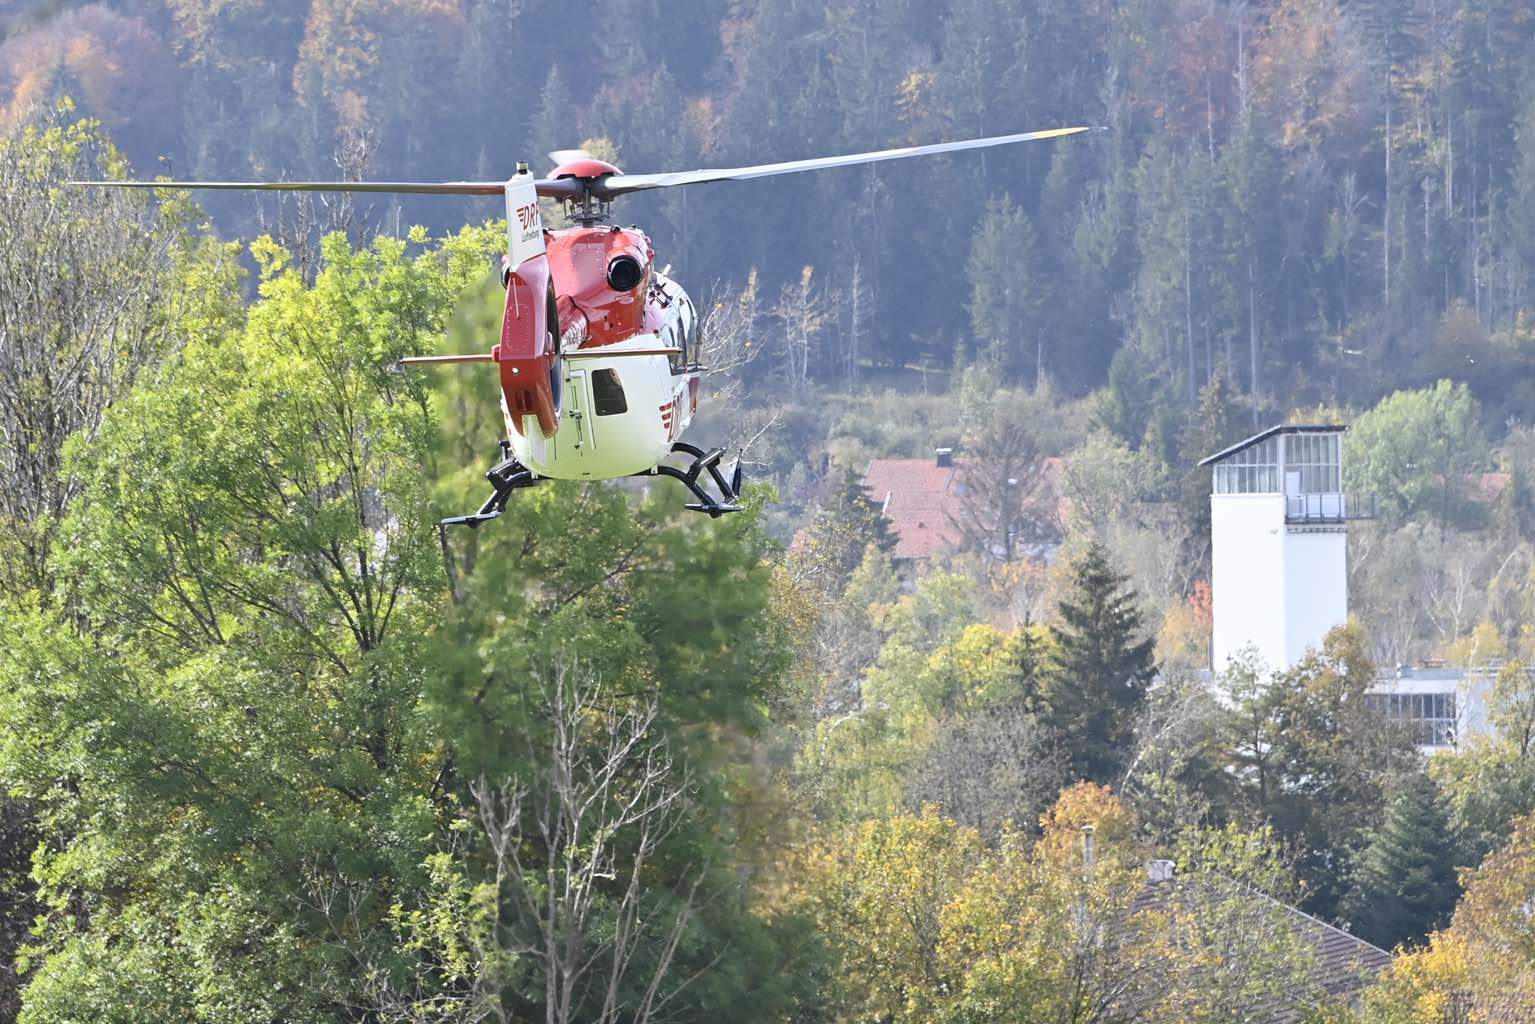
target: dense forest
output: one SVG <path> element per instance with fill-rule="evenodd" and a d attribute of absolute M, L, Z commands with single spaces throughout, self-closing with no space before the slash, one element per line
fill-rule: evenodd
<path fill-rule="evenodd" d="M 0 5 L 0 1020 L 216 1021 L 879 1022 L 1474 1024 L 1535 1019 L 1535 422 L 1535 8 L 1509 0 L 1213 0 L 596 1 L 580 9 L 540 0 L 129 0 Z M 679 490 L 544 482 L 480 531 L 439 532 L 436 519 L 477 506 L 502 419 L 482 380 L 398 372 L 400 357 L 440 351 L 456 304 L 505 245 L 497 204 L 158 196 L 69 188 L 78 177 L 489 179 L 579 145 L 637 172 L 746 164 L 1077 124 L 1109 130 L 1058 142 L 625 198 L 614 215 L 642 226 L 705 311 L 709 389 L 692 433 L 746 451 L 746 509 L 719 521 L 683 514 Z M 1281 420 L 1346 423 L 1345 482 L 1377 511 L 1349 534 L 1350 621 L 1290 669 L 1246 663 L 1210 676 L 1210 476 L 1196 460 Z M 1426 659 L 1491 672 L 1491 736 L 1430 757 L 1365 699 L 1380 671 Z M 955 446 L 966 488 L 953 551 L 897 566 L 890 526 L 859 479 L 872 458 L 928 456 Z M 1318 952 L 1291 906 L 1391 951 L 1390 965 L 1341 987 L 1320 981 Z M 1146 864 L 1170 863 L 1176 883 L 1151 884 Z"/>
<path fill-rule="evenodd" d="M 1222 365 L 1259 415 L 1317 402 L 1369 403 L 1394 388 L 1453 374 L 1472 382 L 1492 424 L 1529 400 L 1516 367 L 1535 260 L 1535 89 L 1527 72 L 1535 12 L 1515 0 L 1226 3 L 1215 0 L 1077 4 L 983 0 L 753 4 L 720 0 L 603 0 L 583 9 L 544 0 L 225 2 L 126 2 L 80 5 L 10 3 L 0 74 L 11 115 L 66 94 L 109 129 L 139 173 L 205 178 L 373 176 L 398 180 L 503 177 L 523 158 L 543 171 L 547 152 L 600 138 L 629 172 L 737 165 L 1072 124 L 1108 125 L 1098 139 L 630 199 L 618 213 L 651 231 L 661 257 L 694 277 L 741 282 L 755 266 L 770 293 L 811 265 L 838 315 L 810 372 L 823 385 L 852 384 L 866 366 L 949 365 L 991 352 L 1009 382 L 1031 384 L 1046 374 L 1073 397 L 1103 384 L 1118 352 L 1186 408 Z M 344 212 L 356 224 L 449 227 L 496 211 L 424 199 L 400 212 L 374 205 Z M 228 235 L 245 235 L 279 214 L 243 198 L 213 205 Z"/>

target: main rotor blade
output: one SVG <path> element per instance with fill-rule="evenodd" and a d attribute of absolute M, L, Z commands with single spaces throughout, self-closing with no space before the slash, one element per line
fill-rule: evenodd
<path fill-rule="evenodd" d="M 595 181 L 589 186 L 593 196 L 605 200 L 629 193 L 652 189 L 726 180 L 741 180 L 814 170 L 873 163 L 918 156 L 946 153 L 1069 136 L 1094 130 L 1089 127 L 1070 127 L 1017 134 L 893 149 L 849 155 L 809 159 L 726 169 L 712 169 L 652 174 L 619 174 Z"/>
<path fill-rule="evenodd" d="M 338 192 L 474 196 L 502 196 L 506 182 L 366 182 L 342 181 L 266 182 L 172 181 L 148 181 L 112 180 L 108 181 L 70 181 L 69 185 L 149 189 L 181 189 Z M 572 179 L 540 180 L 535 183 L 539 195 L 557 198 L 579 198 L 583 190 L 579 182 Z"/>

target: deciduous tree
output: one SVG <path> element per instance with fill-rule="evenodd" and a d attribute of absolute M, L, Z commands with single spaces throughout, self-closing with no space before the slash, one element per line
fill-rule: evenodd
<path fill-rule="evenodd" d="M 1487 455 L 1487 441 L 1478 421 L 1480 407 L 1465 385 L 1443 380 L 1431 388 L 1396 392 L 1356 419 L 1346 437 L 1345 467 L 1349 477 L 1348 486 L 1375 497 L 1383 514 L 1393 525 L 1415 517 L 1435 521 L 1442 531 L 1451 527 L 1462 513 L 1469 475 L 1480 472 Z"/>

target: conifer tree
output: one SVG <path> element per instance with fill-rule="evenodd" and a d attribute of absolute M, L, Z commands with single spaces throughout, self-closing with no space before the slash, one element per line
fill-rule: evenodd
<path fill-rule="evenodd" d="M 572 127 L 572 112 L 575 108 L 575 100 L 556 64 L 551 66 L 539 96 L 538 109 L 529 127 L 529 150 L 542 160 L 547 153 L 577 145 L 580 138 L 579 130 Z"/>
<path fill-rule="evenodd" d="M 1145 634 L 1135 592 L 1126 586 L 1128 579 L 1111 564 L 1107 551 L 1095 541 L 1074 565 L 1071 592 L 1059 603 L 1060 624 L 1051 627 L 1054 648 L 1046 683 L 1046 697 L 1050 706 L 1049 723 L 1062 733 L 1074 777 L 1103 782 L 1112 778 L 1131 740 L 1134 715 L 1141 706 L 1155 670 L 1152 639 Z"/>
<path fill-rule="evenodd" d="M 1360 933 L 1382 947 L 1390 948 L 1403 943 L 1419 941 L 1432 930 L 1446 923 L 1460 895 L 1456 867 L 1459 852 L 1440 789 L 1430 776 L 1419 771 L 1409 776 L 1389 805 L 1385 819 L 1361 855 L 1351 917 Z"/>
<path fill-rule="evenodd" d="M 966 269 L 970 290 L 971 325 L 975 335 L 1004 372 L 1004 380 L 1009 383 L 1026 380 L 1037 385 L 1038 345 L 1042 343 L 1038 317 L 1044 293 L 1038 286 L 1035 262 L 1036 234 L 1025 211 L 1005 196 L 991 200 L 973 235 Z"/>
<path fill-rule="evenodd" d="M 892 533 L 877 504 L 857 474 L 849 468 L 844 470 L 839 485 L 816 509 L 809 524 L 795 544 L 790 560 L 800 578 L 813 583 L 826 594 L 840 594 L 863 559 L 867 547 L 871 545 L 886 556 L 893 550 L 898 538 Z"/>
<path fill-rule="evenodd" d="M 1210 499 L 1213 481 L 1211 469 L 1199 465 L 1200 460 L 1217 452 L 1240 439 L 1244 432 L 1230 383 L 1228 367 L 1221 365 L 1200 392 L 1198 406 L 1189 413 L 1179 444 L 1178 465 L 1183 475 L 1179 481 L 1178 508 L 1180 516 L 1187 527 L 1183 541 L 1184 561 L 1191 578 L 1207 578 L 1210 571 Z"/>

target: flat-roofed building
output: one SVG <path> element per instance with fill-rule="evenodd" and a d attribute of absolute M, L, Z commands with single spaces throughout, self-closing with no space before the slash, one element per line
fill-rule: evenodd
<path fill-rule="evenodd" d="M 1476 737 L 1491 737 L 1495 733 L 1489 718 L 1489 700 L 1501 666 L 1490 665 L 1471 668 L 1419 667 L 1399 667 L 1392 672 L 1381 674 L 1366 696 L 1366 701 L 1389 719 L 1403 723 L 1411 730 L 1420 750 L 1427 754 L 1443 750 L 1460 749 Z"/>
<path fill-rule="evenodd" d="M 1212 467 L 1211 524 L 1212 528 L 1213 668 L 1221 672 L 1238 652 L 1251 647 L 1267 670 L 1284 670 L 1299 661 L 1309 648 L 1319 648 L 1328 631 L 1347 620 L 1346 523 L 1352 516 L 1343 491 L 1342 438 L 1345 427 L 1337 425 L 1277 425 L 1203 459 L 1199 465 Z"/>

